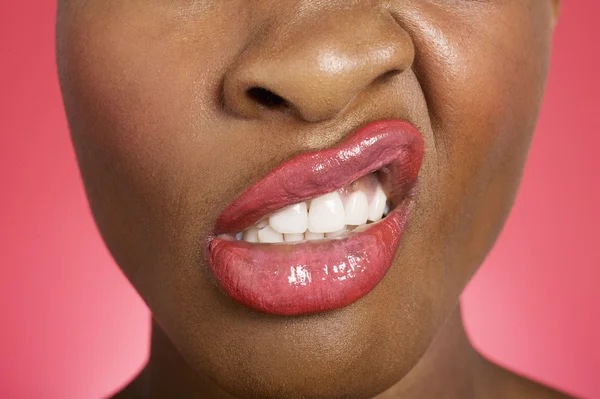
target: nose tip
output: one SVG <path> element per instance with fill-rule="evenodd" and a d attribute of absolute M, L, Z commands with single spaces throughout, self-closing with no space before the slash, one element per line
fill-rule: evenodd
<path fill-rule="evenodd" d="M 286 35 L 269 34 L 263 35 L 248 48 L 225 75 L 223 89 L 224 104 L 231 111 L 246 118 L 261 118 L 281 114 L 291 114 L 304 121 L 317 122 L 332 119 L 346 108 L 358 95 L 383 77 L 402 72 L 411 67 L 414 57 L 414 47 L 408 34 L 392 19 L 377 15 L 361 14 L 350 17 L 339 17 L 295 26 L 294 32 Z"/>

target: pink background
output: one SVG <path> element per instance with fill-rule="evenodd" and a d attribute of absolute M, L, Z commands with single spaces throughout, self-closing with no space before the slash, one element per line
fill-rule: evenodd
<path fill-rule="evenodd" d="M 149 312 L 111 260 L 98 235 L 88 211 L 69 139 L 57 83 L 53 52 L 55 0 L 0 0 L 0 305 L 0 398 L 103 398 L 130 379 L 147 359 Z M 464 295 L 466 323 L 474 344 L 488 357 L 509 368 L 582 398 L 600 398 L 600 233 L 600 121 L 597 117 L 600 107 L 600 3 L 596 0 L 565 1 L 558 29 L 547 97 L 521 191 L 512 215 L 497 246 Z"/>

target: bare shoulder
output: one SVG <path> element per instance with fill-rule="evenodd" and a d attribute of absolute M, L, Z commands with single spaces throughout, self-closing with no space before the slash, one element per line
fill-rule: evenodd
<path fill-rule="evenodd" d="M 493 374 L 494 385 L 496 385 L 496 392 L 500 393 L 498 398 L 533 399 L 573 399 L 574 397 L 544 385 L 508 370 L 488 361 L 489 367 L 489 372 Z"/>

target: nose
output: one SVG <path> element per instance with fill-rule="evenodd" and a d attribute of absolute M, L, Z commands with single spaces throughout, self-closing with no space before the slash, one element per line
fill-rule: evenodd
<path fill-rule="evenodd" d="M 310 122 L 317 122 L 332 119 L 343 111 L 360 94 L 384 77 L 400 73 L 410 68 L 414 59 L 414 46 L 408 33 L 388 13 L 362 10 L 313 14 L 300 18 L 293 18 L 272 24 L 259 35 L 252 37 L 248 46 L 224 76 L 223 97 L 225 107 L 234 113 L 247 118 L 263 118 L 277 114 L 290 113 L 299 119 Z"/>

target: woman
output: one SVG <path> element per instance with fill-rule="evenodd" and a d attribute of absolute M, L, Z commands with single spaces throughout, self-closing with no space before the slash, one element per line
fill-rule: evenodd
<path fill-rule="evenodd" d="M 558 2 L 549 0 L 448 1 L 246 0 L 59 0 L 57 53 L 62 90 L 76 153 L 94 217 L 111 254 L 153 312 L 153 333 L 150 363 L 116 398 L 561 398 L 560 394 L 497 367 L 476 353 L 465 336 L 458 306 L 459 295 L 494 243 L 512 206 L 542 99 Z"/>

